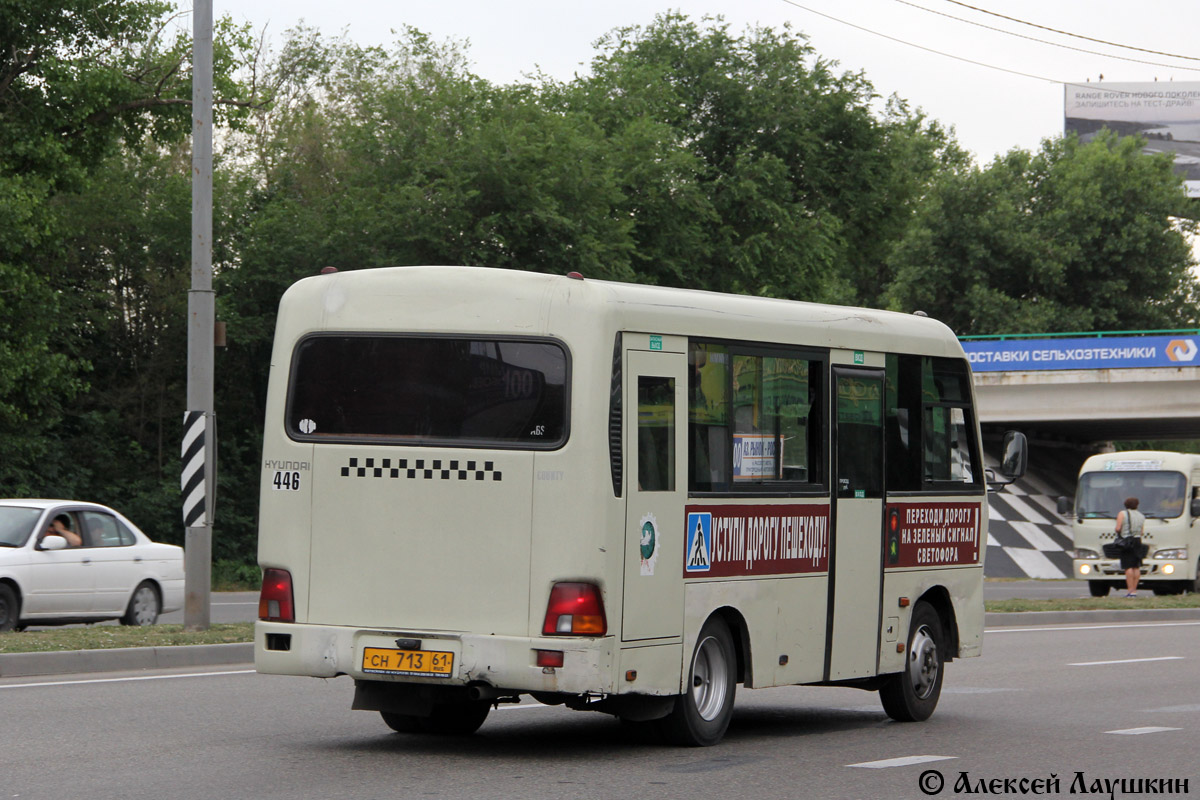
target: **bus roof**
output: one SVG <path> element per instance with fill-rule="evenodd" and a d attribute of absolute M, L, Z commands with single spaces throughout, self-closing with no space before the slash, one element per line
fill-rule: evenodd
<path fill-rule="evenodd" d="M 1189 475 L 1194 471 L 1200 469 L 1200 455 L 1166 451 L 1139 450 L 1097 454 L 1086 459 L 1080 470 L 1080 474 L 1101 471 L 1152 471 L 1161 470 L 1182 472 Z"/>
<path fill-rule="evenodd" d="M 562 335 L 553 322 L 567 312 L 572 320 L 587 319 L 593 330 L 624 330 L 877 351 L 888 350 L 963 358 L 957 338 L 944 323 L 919 315 L 780 299 L 605 281 L 485 267 L 413 266 L 346 271 L 304 278 L 288 289 L 280 305 L 280 331 L 293 339 L 313 331 L 448 331 L 482 333 L 520 331 L 528 335 Z"/>

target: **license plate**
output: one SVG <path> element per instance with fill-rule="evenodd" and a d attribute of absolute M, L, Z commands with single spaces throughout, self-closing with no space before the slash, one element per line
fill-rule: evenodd
<path fill-rule="evenodd" d="M 453 670 L 454 653 L 450 652 L 436 651 L 424 651 L 366 647 L 363 652 L 362 671 L 369 673 L 392 674 L 431 677 L 451 677 Z"/>

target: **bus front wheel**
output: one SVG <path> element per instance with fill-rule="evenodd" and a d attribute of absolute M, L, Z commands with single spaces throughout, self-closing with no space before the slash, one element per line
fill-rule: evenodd
<path fill-rule="evenodd" d="M 1107 581 L 1091 580 L 1088 583 L 1089 592 L 1092 597 L 1104 597 L 1108 595 L 1110 590 L 1110 585 Z"/>
<path fill-rule="evenodd" d="M 903 672 L 888 676 L 879 691 L 883 707 L 888 716 L 897 721 L 923 721 L 932 714 L 938 702 L 943 679 L 944 653 L 944 637 L 939 616 L 929 603 L 918 602 L 914 608 L 911 619 L 907 646 L 906 667 Z"/>
<path fill-rule="evenodd" d="M 675 744 L 686 746 L 713 746 L 723 738 L 732 716 L 737 678 L 737 663 L 732 636 L 728 626 L 721 617 L 713 617 L 706 622 L 700 632 L 687 675 L 687 691 L 677 697 L 672 712 L 659 723 L 665 738 Z"/>

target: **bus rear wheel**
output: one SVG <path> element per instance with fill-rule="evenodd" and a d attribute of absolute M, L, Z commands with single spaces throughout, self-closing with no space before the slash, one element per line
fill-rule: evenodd
<path fill-rule="evenodd" d="M 431 716 L 422 720 L 423 729 L 429 733 L 444 735 L 468 735 L 473 733 L 483 724 L 492 706 L 488 701 L 468 701 L 453 703 L 435 704 Z"/>
<path fill-rule="evenodd" d="M 396 713 L 385 711 L 379 711 L 383 720 L 393 731 L 401 733 L 417 733 L 422 731 L 422 718 L 414 715 Z"/>
<path fill-rule="evenodd" d="M 919 602 L 914 607 L 909 628 L 907 648 L 906 667 L 903 672 L 888 676 L 878 692 L 885 711 L 892 719 L 904 722 L 925 720 L 931 716 L 939 700 L 944 670 L 944 636 L 939 616 L 929 603 Z"/>
<path fill-rule="evenodd" d="M 431 714 L 427 717 L 383 711 L 380 712 L 382 719 L 393 730 L 400 733 L 427 733 L 451 736 L 472 734 L 484 723 L 492 705 L 486 701 L 468 701 L 466 702 L 438 703 L 434 705 Z"/>
<path fill-rule="evenodd" d="M 737 662 L 731 633 L 727 624 L 719 617 L 712 617 L 701 629 L 686 678 L 688 690 L 676 698 L 674 709 L 658 723 L 665 738 L 672 743 L 685 746 L 713 746 L 723 738 L 732 716 L 737 680 Z"/>

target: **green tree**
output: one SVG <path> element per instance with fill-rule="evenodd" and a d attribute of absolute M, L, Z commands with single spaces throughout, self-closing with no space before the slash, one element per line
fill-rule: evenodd
<path fill-rule="evenodd" d="M 1015 149 L 981 170 L 973 167 L 944 173 L 891 258 L 896 277 L 887 294 L 892 306 L 903 311 L 920 309 L 948 323 L 959 335 L 1180 328 L 1197 325 L 1196 283 L 1189 270 L 1194 265 L 1185 234 L 1194 231 L 1195 224 L 1183 217 L 1191 212 L 1169 155 L 1144 155 L 1141 140 L 1104 131 L 1085 145 L 1074 136 L 1046 141 L 1039 153 Z"/>
<path fill-rule="evenodd" d="M 0 462 L 0 486 L 6 494 L 78 496 L 117 503 L 159 536 L 178 528 L 177 447 L 185 353 L 180 337 L 186 321 L 190 203 L 188 152 L 182 147 L 190 130 L 190 41 L 166 3 L 137 0 L 0 0 L 0 287 Z M 244 87 L 229 76 L 254 55 L 246 33 L 225 20 L 215 26 L 214 58 L 219 120 L 232 123 L 260 87 Z M 154 524 L 173 505 L 170 528 Z"/>
<path fill-rule="evenodd" d="M 669 13 L 648 26 L 619 29 L 602 40 L 590 73 L 561 88 L 556 99 L 561 108 L 584 111 L 600 124 L 613 147 L 623 199 L 613 212 L 634 225 L 634 268 L 642 281 L 746 293 L 876 303 L 889 277 L 878 268 L 932 177 L 943 165 L 965 159 L 946 132 L 893 98 L 881 118 L 875 114 L 875 90 L 862 73 L 835 74 L 835 64 L 818 57 L 802 34 L 760 28 L 735 37 L 721 19 L 697 22 Z"/>

